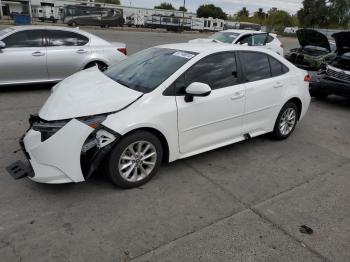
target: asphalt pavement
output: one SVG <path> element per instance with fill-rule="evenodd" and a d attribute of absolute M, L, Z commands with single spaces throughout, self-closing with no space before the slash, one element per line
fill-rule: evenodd
<path fill-rule="evenodd" d="M 123 190 L 114 187 L 103 174 L 95 175 L 88 181 L 80 184 L 48 185 L 35 183 L 27 179 L 15 181 L 6 172 L 4 168 L 15 160 L 24 158 L 19 150 L 18 139 L 28 127 L 27 121 L 29 114 L 36 113 L 50 94 L 50 86 L 24 86 L 12 88 L 1 88 L 0 93 L 0 261 L 44 262 L 51 261 L 122 261 L 209 261 L 350 261 L 350 120 L 350 100 L 333 96 L 325 100 L 313 100 L 306 116 L 289 139 L 277 142 L 263 136 L 172 163 L 163 165 L 159 173 L 151 182 L 137 189 Z M 207 35 L 142 32 L 126 32 L 99 30 L 90 30 L 108 40 L 126 42 L 130 54 L 147 47 L 165 43 L 182 42 Z M 281 38 L 287 50 L 298 43 L 292 38 Z M 306 225 L 313 229 L 313 234 L 300 233 L 300 225 Z"/>

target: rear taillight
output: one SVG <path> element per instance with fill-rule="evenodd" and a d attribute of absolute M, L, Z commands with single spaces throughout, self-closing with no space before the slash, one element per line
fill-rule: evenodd
<path fill-rule="evenodd" d="M 308 74 L 308 75 L 305 76 L 304 79 L 305 82 L 311 82 L 312 78 L 312 76 Z"/>
<path fill-rule="evenodd" d="M 127 55 L 127 49 L 125 48 L 118 48 L 118 51 L 124 54 L 125 55 Z"/>

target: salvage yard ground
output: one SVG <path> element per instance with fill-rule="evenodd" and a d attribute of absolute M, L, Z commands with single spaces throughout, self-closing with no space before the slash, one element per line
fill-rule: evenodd
<path fill-rule="evenodd" d="M 85 183 L 61 185 L 41 185 L 25 179 L 14 181 L 5 171 L 5 167 L 22 156 L 18 144 L 18 139 L 28 127 L 27 119 L 30 113 L 36 113 L 51 92 L 48 86 L 24 86 L 0 89 L 0 261 L 75 261 L 209 261 L 350 261 L 350 100 L 333 96 L 326 100 L 313 100 L 306 116 L 289 140 L 280 142 L 272 141 L 266 136 L 233 145 L 163 166 L 157 176 L 149 183 L 137 189 L 123 190 L 116 188 L 102 175 L 93 177 Z M 110 41 L 126 42 L 130 54 L 147 47 L 165 43 L 189 41 L 202 35 L 143 32 L 125 32 L 95 30 L 91 31 Z M 286 49 L 297 46 L 296 40 L 292 38 L 281 38 Z M 305 224 L 315 231 L 310 235 L 299 233 L 299 227 Z"/>

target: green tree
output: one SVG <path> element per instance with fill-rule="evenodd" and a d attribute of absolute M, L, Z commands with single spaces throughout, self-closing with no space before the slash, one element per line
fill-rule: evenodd
<path fill-rule="evenodd" d="M 328 7 L 327 8 L 326 0 L 304 0 L 303 3 L 303 7 L 298 11 L 297 15 L 300 22 L 301 26 L 306 27 L 324 26 L 328 26 L 329 22 L 329 15 L 330 11 Z M 344 0 L 347 1 L 349 0 Z"/>
<path fill-rule="evenodd" d="M 111 4 L 120 5 L 120 0 L 96 0 L 96 2 L 101 3 Z"/>
<path fill-rule="evenodd" d="M 209 17 L 217 18 L 226 20 L 227 19 L 227 15 L 220 7 L 216 7 L 216 6 L 212 4 L 207 4 L 209 5 L 201 5 L 197 10 L 197 16 L 200 17 L 208 18 Z"/>
<path fill-rule="evenodd" d="M 248 18 L 250 13 L 249 12 L 246 7 L 244 7 L 234 15 L 238 18 Z"/>
<path fill-rule="evenodd" d="M 184 6 L 180 6 L 182 7 L 179 7 L 179 11 L 186 12 L 187 12 L 187 10 Z"/>
<path fill-rule="evenodd" d="M 282 26 L 292 26 L 293 24 L 293 19 L 291 15 L 287 12 L 283 10 L 280 10 L 276 8 L 271 8 L 268 12 L 268 17 L 266 23 L 267 25 L 271 27 Z"/>
<path fill-rule="evenodd" d="M 253 20 L 258 23 L 260 24 L 264 24 L 264 23 L 268 16 L 268 14 L 263 11 L 263 8 L 259 8 L 258 11 L 254 12 Z"/>
<path fill-rule="evenodd" d="M 348 0 L 329 0 L 329 15 L 330 13 L 329 18 L 331 23 L 334 24 L 339 25 L 343 27 L 347 27 L 349 25 L 350 21 L 350 1 Z"/>
<path fill-rule="evenodd" d="M 156 9 L 161 9 L 172 10 L 176 10 L 171 3 L 163 2 L 159 5 L 154 7 Z"/>

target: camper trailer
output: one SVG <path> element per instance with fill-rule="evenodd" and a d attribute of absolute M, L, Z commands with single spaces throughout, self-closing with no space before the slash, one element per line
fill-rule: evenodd
<path fill-rule="evenodd" d="M 157 28 L 164 28 L 169 31 L 174 31 L 176 32 L 186 30 L 191 30 L 192 22 L 191 23 L 191 18 L 187 18 L 172 16 L 154 15 L 150 15 L 152 16 L 147 16 L 145 19 L 145 27 L 156 29 Z"/>
<path fill-rule="evenodd" d="M 125 17 L 125 24 L 130 27 L 132 26 L 139 27 L 144 27 L 145 23 L 145 15 L 141 13 L 137 13 L 139 14 L 133 14 L 129 16 Z"/>
<path fill-rule="evenodd" d="M 210 17 L 208 18 L 192 18 L 192 30 L 203 31 L 209 31 L 211 32 L 222 31 L 224 26 L 224 20 Z"/>
<path fill-rule="evenodd" d="M 64 8 L 64 23 L 65 23 L 71 26 L 85 25 L 106 27 L 113 26 L 124 26 L 123 10 L 118 8 L 97 7 L 81 5 L 66 5 Z"/>
<path fill-rule="evenodd" d="M 32 10 L 32 15 L 33 17 L 38 19 L 43 22 L 46 21 L 50 21 L 54 23 L 61 19 L 61 11 L 59 7 L 49 6 L 42 6 L 38 7 L 33 7 Z"/>

